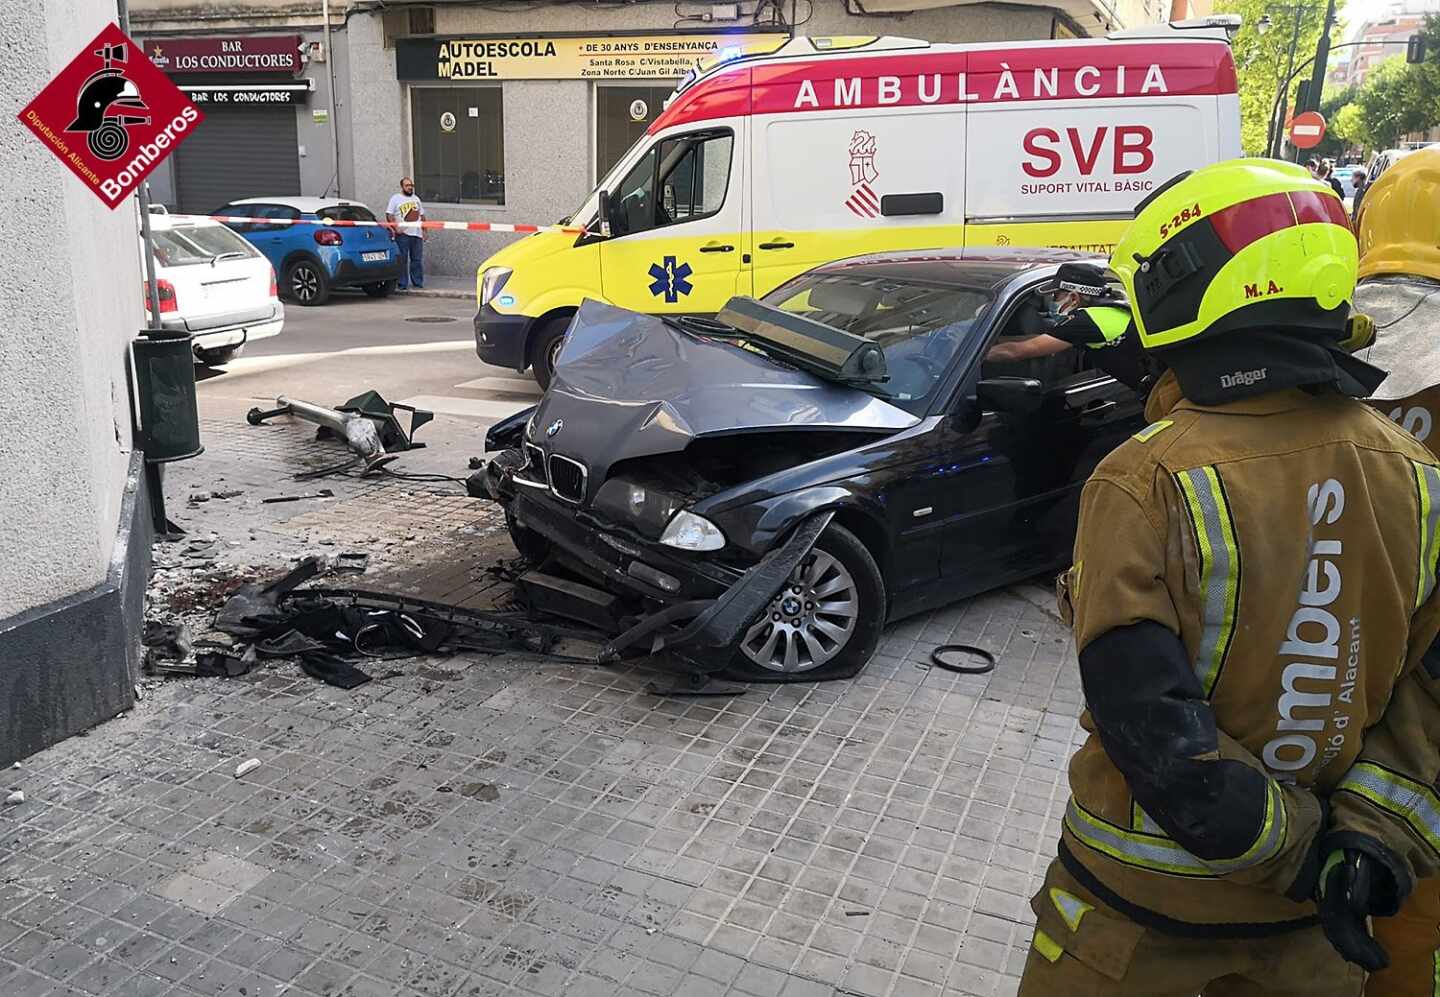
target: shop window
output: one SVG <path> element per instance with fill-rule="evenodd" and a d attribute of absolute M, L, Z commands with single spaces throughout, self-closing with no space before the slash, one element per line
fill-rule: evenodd
<path fill-rule="evenodd" d="M 416 190 L 423 201 L 442 203 L 469 203 L 499 205 L 505 204 L 505 187 L 502 91 L 497 87 L 467 87 L 445 88 L 415 87 L 411 91 L 412 142 Z"/>
<path fill-rule="evenodd" d="M 612 193 L 612 223 L 617 236 L 699 219 L 717 213 L 723 206 L 728 188 L 734 142 L 732 133 L 727 131 L 695 133 L 660 142 L 635 165 Z"/>
<path fill-rule="evenodd" d="M 673 86 L 642 86 L 596 85 L 596 152 L 595 177 L 603 178 L 646 131 L 663 109 L 664 103 L 673 91 Z"/>

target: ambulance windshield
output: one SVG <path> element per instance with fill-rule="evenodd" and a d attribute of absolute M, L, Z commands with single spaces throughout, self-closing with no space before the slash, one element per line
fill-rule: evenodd
<path fill-rule="evenodd" d="M 915 415 L 923 411 L 961 344 L 994 302 L 991 289 L 870 274 L 860 271 L 852 273 L 818 272 L 795 279 L 764 298 L 767 304 L 870 340 L 882 347 L 890 377 L 876 392 Z"/>

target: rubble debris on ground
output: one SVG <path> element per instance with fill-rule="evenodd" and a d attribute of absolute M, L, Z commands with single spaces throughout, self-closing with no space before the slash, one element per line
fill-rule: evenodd
<path fill-rule="evenodd" d="M 321 499 L 334 497 L 334 492 L 330 489 L 321 489 L 314 493 L 274 496 L 262 499 L 262 504 L 274 504 L 294 502 L 309 499 Z"/>
<path fill-rule="evenodd" d="M 596 658 L 556 654 L 555 648 L 563 639 L 602 643 L 603 635 L 535 621 L 526 612 L 473 610 L 392 593 L 340 588 L 299 588 L 331 569 L 351 573 L 363 571 L 369 556 L 361 552 L 347 552 L 331 562 L 312 556 L 304 559 L 286 574 L 268 581 L 243 583 L 230 594 L 215 616 L 213 625 L 224 640 L 197 640 L 186 625 L 156 621 L 147 622 L 145 637 L 147 669 L 153 674 L 239 678 L 267 659 L 293 659 L 309 675 L 337 688 L 352 689 L 375 677 L 359 666 L 364 662 L 466 650 L 490 653 L 523 652 L 575 663 L 595 663 Z"/>
<path fill-rule="evenodd" d="M 237 779 L 241 778 L 260 767 L 262 763 L 259 758 L 251 758 L 237 765 L 234 775 Z"/>
<path fill-rule="evenodd" d="M 9 793 L 4 800 L 6 806 L 11 806 L 23 804 L 26 800 L 24 791 L 16 790 Z"/>

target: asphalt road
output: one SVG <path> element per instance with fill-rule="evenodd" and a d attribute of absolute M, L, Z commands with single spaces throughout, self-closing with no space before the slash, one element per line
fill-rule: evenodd
<path fill-rule="evenodd" d="M 389 400 L 435 411 L 435 422 L 421 430 L 416 439 L 428 441 L 433 452 L 413 455 L 426 466 L 459 458 L 434 451 L 454 448 L 466 454 L 478 453 L 485 427 L 536 402 L 541 394 L 530 375 L 484 365 L 475 355 L 472 324 L 474 300 L 404 295 L 379 300 L 339 291 L 327 305 L 309 309 L 287 302 L 285 327 L 279 336 L 248 345 L 242 356 L 219 369 L 196 368 L 202 418 L 240 419 L 251 406 L 272 407 L 277 394 L 333 406 L 371 388 Z"/>

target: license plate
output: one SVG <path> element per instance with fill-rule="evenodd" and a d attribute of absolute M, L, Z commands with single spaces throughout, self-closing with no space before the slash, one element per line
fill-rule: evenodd
<path fill-rule="evenodd" d="M 361 254 L 362 260 L 366 262 L 386 262 L 389 258 L 389 252 L 367 252 Z"/>

